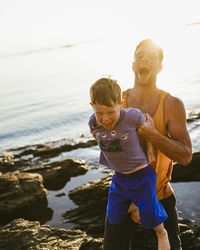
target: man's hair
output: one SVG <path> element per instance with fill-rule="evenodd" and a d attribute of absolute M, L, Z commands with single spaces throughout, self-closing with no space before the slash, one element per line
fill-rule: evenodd
<path fill-rule="evenodd" d="M 91 103 L 94 104 L 98 104 L 108 106 L 112 106 L 112 102 L 114 102 L 116 104 L 120 104 L 121 102 L 121 89 L 116 80 L 115 80 L 108 78 L 102 78 L 98 80 L 90 87 L 90 93 Z"/>
<path fill-rule="evenodd" d="M 160 61 L 162 64 L 163 56 L 163 52 L 162 48 L 153 41 L 154 40 L 148 39 L 144 39 L 146 40 L 142 40 L 137 46 L 135 50 L 134 57 L 136 53 L 136 52 L 141 46 L 150 47 L 154 47 L 158 50 Z"/>

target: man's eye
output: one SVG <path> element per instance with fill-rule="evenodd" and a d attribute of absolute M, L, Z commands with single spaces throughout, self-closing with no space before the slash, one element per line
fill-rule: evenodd
<path fill-rule="evenodd" d="M 150 54 L 149 56 L 151 59 L 155 59 L 156 57 L 156 55 L 154 54 Z"/>
<path fill-rule="evenodd" d="M 143 56 L 144 55 L 141 54 L 137 55 L 137 59 L 141 59 Z"/>

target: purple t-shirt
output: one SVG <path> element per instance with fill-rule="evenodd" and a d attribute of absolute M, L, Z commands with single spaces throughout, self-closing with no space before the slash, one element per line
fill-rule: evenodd
<path fill-rule="evenodd" d="M 122 172 L 134 170 L 135 168 L 139 166 L 147 163 L 147 158 L 140 145 L 138 137 L 137 130 L 138 126 L 144 123 L 145 117 L 143 113 L 139 109 L 133 108 L 129 108 L 127 109 L 121 109 L 120 113 L 120 117 L 114 128 L 110 130 L 106 130 L 103 126 L 95 126 L 95 116 L 94 114 L 90 117 L 89 124 L 90 129 L 95 133 L 97 140 L 99 146 L 101 150 L 99 162 L 109 168 L 113 169 L 118 172 Z"/>

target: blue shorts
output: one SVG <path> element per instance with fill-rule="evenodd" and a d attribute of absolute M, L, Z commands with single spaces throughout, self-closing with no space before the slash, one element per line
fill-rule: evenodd
<path fill-rule="evenodd" d="M 139 207 L 140 216 L 141 224 L 144 228 L 150 229 L 155 227 L 161 224 L 167 219 L 167 215 L 164 209 L 161 204 L 158 200 L 156 196 L 156 181 L 157 177 L 155 171 L 150 164 L 148 166 L 142 169 L 137 171 L 130 174 L 124 174 L 116 172 L 116 173 L 112 178 L 111 186 L 110 186 L 108 202 L 107 209 L 107 214 L 110 224 L 117 224 L 121 222 L 125 217 L 132 201 L 135 205 Z"/>

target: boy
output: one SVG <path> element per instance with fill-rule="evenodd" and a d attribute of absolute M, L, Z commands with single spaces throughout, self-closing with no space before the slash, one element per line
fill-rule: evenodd
<path fill-rule="evenodd" d="M 120 223 L 124 218 L 127 212 L 131 212 L 135 207 L 132 202 L 139 208 L 141 224 L 145 228 L 153 228 L 156 232 L 158 239 L 158 250 L 170 250 L 167 232 L 164 228 L 163 223 L 167 217 L 164 209 L 156 197 L 156 174 L 152 167 L 148 163 L 147 158 L 140 145 L 137 133 L 137 129 L 145 123 L 145 117 L 140 110 L 132 108 L 125 110 L 121 108 L 121 90 L 116 81 L 108 78 L 101 78 L 92 85 L 90 89 L 90 93 L 91 103 L 94 113 L 90 118 L 89 125 L 91 132 L 96 139 L 101 150 L 99 162 L 102 164 L 115 171 L 110 188 L 107 209 L 107 215 L 110 223 L 116 225 Z M 108 250 L 107 246 L 104 243 L 104 249 Z"/>

